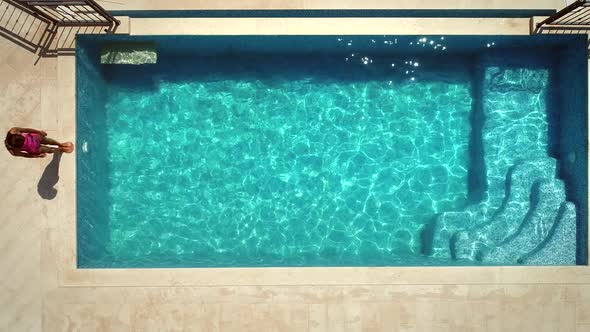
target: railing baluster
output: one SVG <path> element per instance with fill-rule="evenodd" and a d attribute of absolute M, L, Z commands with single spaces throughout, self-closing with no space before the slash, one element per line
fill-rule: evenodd
<path fill-rule="evenodd" d="M 16 10 L 16 8 L 13 8 L 12 12 L 11 13 L 8 17 L 7 21 L 6 21 L 7 23 L 11 21 L 12 17 L 14 14 Z M 4 15 L 3 16 L 4 18 Z"/>
<path fill-rule="evenodd" d="M 583 7 L 586 9 L 582 15 L 577 17 L 575 22 L 568 22 L 569 25 L 580 25 L 585 22 L 586 24 L 583 25 L 590 25 L 590 20 L 588 20 L 590 17 L 590 7 Z"/>
<path fill-rule="evenodd" d="M 89 6 L 85 5 L 85 9 L 87 6 L 90 10 L 91 14 L 90 15 L 94 18 L 92 19 L 97 19 L 99 21 L 108 21 L 108 20 L 101 16 L 93 10 L 93 8 Z"/>
<path fill-rule="evenodd" d="M 580 16 L 584 15 L 585 11 L 584 10 L 583 11 L 584 7 L 578 7 L 578 11 L 574 11 L 556 21 L 557 23 L 562 24 L 566 24 L 571 22 L 575 22 L 576 19 Z"/>
<path fill-rule="evenodd" d="M 84 5 L 80 6 L 82 7 L 76 6 L 74 7 L 77 13 L 77 15 L 79 15 L 85 18 L 86 21 L 90 21 L 95 22 L 95 19 L 87 13 L 86 14 L 86 9 Z"/>
<path fill-rule="evenodd" d="M 22 11 L 19 11 L 18 15 L 14 21 L 14 25 L 13 25 L 12 29 L 8 29 L 13 32 L 14 32 L 13 29 L 15 29 L 19 19 L 20 19 L 21 15 L 22 15 Z M 8 28 L 8 23 L 7 26 Z M 11 17 L 12 19 L 12 16 Z"/>

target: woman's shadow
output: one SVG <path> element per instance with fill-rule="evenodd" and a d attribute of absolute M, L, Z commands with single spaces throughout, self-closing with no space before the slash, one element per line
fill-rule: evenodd
<path fill-rule="evenodd" d="M 37 187 L 39 195 L 44 199 L 50 200 L 55 198 L 57 195 L 57 189 L 53 187 L 56 185 L 59 180 L 59 165 L 62 154 L 61 152 L 53 153 L 53 159 L 46 167 L 39 182 Z"/>

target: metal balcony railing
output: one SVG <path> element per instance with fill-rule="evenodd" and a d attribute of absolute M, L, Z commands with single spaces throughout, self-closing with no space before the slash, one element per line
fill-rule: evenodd
<path fill-rule="evenodd" d="M 536 24 L 534 32 L 537 33 L 544 33 L 542 32 L 554 33 L 558 31 L 566 31 L 569 33 L 575 32 L 582 33 L 588 33 L 590 30 L 590 0 L 578 0 L 542 21 Z"/>
<path fill-rule="evenodd" d="M 93 0 L 16 0 L 21 5 L 27 8 L 34 13 L 53 23 L 54 27 L 105 27 L 106 32 L 113 32 L 120 23 L 117 19 L 116 19 Z"/>

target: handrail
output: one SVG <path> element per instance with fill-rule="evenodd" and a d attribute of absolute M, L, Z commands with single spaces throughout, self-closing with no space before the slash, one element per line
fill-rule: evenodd
<path fill-rule="evenodd" d="M 105 10 L 97 3 L 93 0 L 86 0 L 89 6 L 96 10 L 97 12 L 101 13 L 102 16 L 107 18 L 117 26 L 121 25 L 119 20 L 118 20 L 113 16 Z"/>
<path fill-rule="evenodd" d="M 558 27 L 562 29 L 567 28 L 568 29 L 581 26 L 585 27 L 590 26 L 590 0 L 578 0 L 540 22 L 536 24 L 534 33 L 538 33 L 545 28 L 549 29 Z"/>
<path fill-rule="evenodd" d="M 65 26 L 101 26 L 108 27 L 105 31 L 111 34 L 115 28 L 120 25 L 120 21 L 105 10 L 97 3 L 93 0 L 18 0 L 18 3 L 32 11 L 36 14 L 52 22 L 54 27 Z"/>

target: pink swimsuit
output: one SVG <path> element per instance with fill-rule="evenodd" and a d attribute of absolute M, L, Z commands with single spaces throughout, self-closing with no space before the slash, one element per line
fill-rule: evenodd
<path fill-rule="evenodd" d="M 38 134 L 30 133 L 21 133 L 21 134 L 25 139 L 25 141 L 22 147 L 21 146 L 21 151 L 24 151 L 30 154 L 39 154 L 40 152 L 41 140 L 39 135 Z"/>

